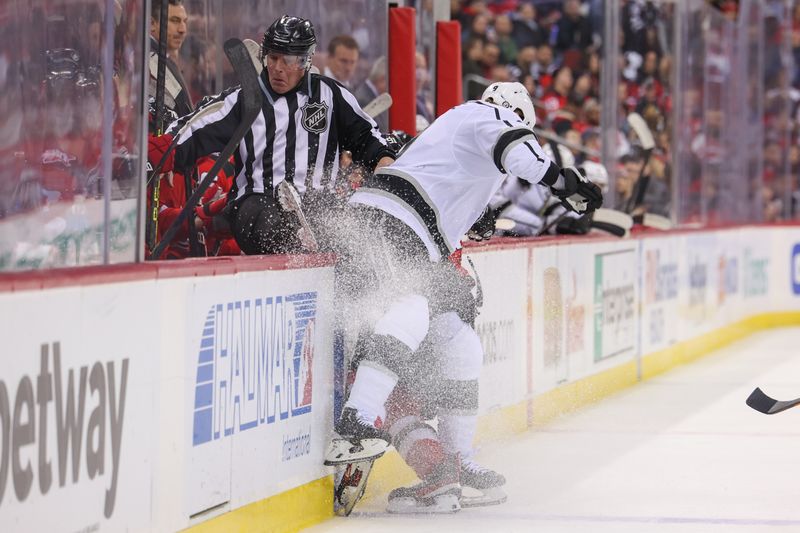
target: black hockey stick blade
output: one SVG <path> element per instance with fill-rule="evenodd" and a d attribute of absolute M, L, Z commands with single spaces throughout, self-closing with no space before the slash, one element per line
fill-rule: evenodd
<path fill-rule="evenodd" d="M 755 410 L 768 415 L 775 414 L 787 410 L 800 404 L 800 398 L 788 401 L 782 401 L 776 400 L 766 395 L 761 389 L 757 387 L 746 400 L 746 404 Z"/>
<path fill-rule="evenodd" d="M 152 251 L 151 258 L 158 259 L 184 222 L 187 218 L 189 211 L 193 210 L 204 193 L 213 182 L 222 167 L 234 152 L 261 111 L 262 103 L 262 97 L 257 74 L 249 53 L 244 44 L 239 39 L 233 38 L 224 43 L 224 50 L 239 78 L 241 86 L 239 98 L 241 102 L 241 121 L 233 133 L 228 142 L 220 153 L 215 163 L 189 198 L 179 215 L 167 230 L 161 240 Z"/>

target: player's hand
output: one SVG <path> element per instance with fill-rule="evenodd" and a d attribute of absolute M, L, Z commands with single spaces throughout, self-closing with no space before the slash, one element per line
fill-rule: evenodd
<path fill-rule="evenodd" d="M 594 211 L 602 206 L 603 200 L 602 190 L 595 184 L 589 181 L 583 174 L 573 167 L 568 167 L 561 170 L 565 185 L 563 189 L 551 188 L 553 194 L 559 198 L 564 207 L 579 214 L 583 214 Z"/>
<path fill-rule="evenodd" d="M 173 135 L 167 134 L 156 136 L 152 134 L 148 136 L 148 171 L 155 169 L 167 152 L 173 140 Z M 159 172 L 164 173 L 172 171 L 174 167 L 174 149 L 168 154 L 164 163 Z"/>
<path fill-rule="evenodd" d="M 479 218 L 467 232 L 467 237 L 471 240 L 479 242 L 491 238 L 495 230 L 496 212 L 488 205 Z"/>

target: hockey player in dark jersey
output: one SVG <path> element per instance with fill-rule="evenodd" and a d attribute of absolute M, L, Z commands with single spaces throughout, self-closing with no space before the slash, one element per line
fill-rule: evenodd
<path fill-rule="evenodd" d="M 236 180 L 231 192 L 229 211 L 232 231 L 243 252 L 249 254 L 297 252 L 303 248 L 298 235 L 299 216 L 285 210 L 277 197 L 278 185 L 284 181 L 292 185 L 302 197 L 309 190 L 334 193 L 339 172 L 339 159 L 345 150 L 351 151 L 354 161 L 372 169 L 392 162 L 391 153 L 373 120 L 363 112 L 352 94 L 332 79 L 308 72 L 317 41 L 312 22 L 296 17 L 284 16 L 274 22 L 264 34 L 260 56 L 264 66 L 260 79 L 264 102 L 262 110 L 234 153 Z M 183 169 L 199 158 L 222 149 L 239 123 L 241 109 L 239 88 L 232 88 L 216 98 L 222 103 L 218 110 L 193 123 L 180 134 L 176 149 L 167 159 L 164 170 Z M 166 151 L 180 122 L 170 127 L 167 135 L 149 138 L 149 158 L 154 167 Z"/>

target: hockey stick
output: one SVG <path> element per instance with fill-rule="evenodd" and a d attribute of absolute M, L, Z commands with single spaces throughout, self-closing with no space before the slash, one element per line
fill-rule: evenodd
<path fill-rule="evenodd" d="M 300 227 L 298 233 L 298 237 L 303 247 L 308 251 L 314 253 L 319 251 L 319 246 L 314 233 L 304 214 L 302 207 L 302 203 L 296 188 L 286 180 L 282 180 L 277 186 L 277 194 L 280 205 L 285 211 L 294 213 L 298 220 Z"/>
<path fill-rule="evenodd" d="M 516 226 L 516 222 L 512 219 L 506 218 L 498 218 L 495 222 L 495 230 L 509 231 L 513 230 Z"/>
<path fill-rule="evenodd" d="M 156 135 L 163 134 L 163 118 L 166 87 L 166 51 L 168 7 L 169 3 L 165 1 L 160 5 L 159 22 L 158 61 L 156 84 L 155 107 L 155 114 Z M 160 180 L 156 179 L 151 191 L 151 210 L 147 219 L 145 231 L 147 246 L 151 251 L 156 244 L 158 229 L 158 220 L 160 197 Z M 154 171 L 148 179 L 148 184 L 156 174 Z"/>
<path fill-rule="evenodd" d="M 363 111 L 373 119 L 390 108 L 393 102 L 391 95 L 387 93 L 382 93 L 363 107 Z"/>
<path fill-rule="evenodd" d="M 643 203 L 644 199 L 649 183 L 650 177 L 648 176 L 643 180 L 644 171 L 648 164 L 650 157 L 655 146 L 655 141 L 651 131 L 640 114 L 634 112 L 627 115 L 627 120 L 631 128 L 635 133 L 639 140 L 643 151 L 644 158 L 637 180 L 635 189 L 626 207 L 626 211 L 630 212 Z M 630 200 L 634 201 L 632 206 Z"/>
<path fill-rule="evenodd" d="M 552 227 L 556 226 L 559 222 L 567 217 L 571 211 L 565 209 L 563 212 L 554 219 L 545 225 L 537 232 L 535 236 L 537 237 L 545 235 Z"/>
<path fill-rule="evenodd" d="M 224 51 L 240 79 L 241 121 L 220 153 L 216 161 L 205 177 L 192 194 L 178 216 L 173 222 L 157 246 L 153 249 L 151 257 L 158 259 L 186 219 L 190 210 L 193 210 L 204 193 L 213 182 L 218 173 L 236 149 L 244 136 L 250 128 L 260 112 L 262 107 L 262 98 L 257 76 L 248 51 L 240 40 L 233 38 L 224 43 Z"/>
<path fill-rule="evenodd" d="M 776 400 L 766 395 L 758 386 L 749 396 L 746 401 L 746 404 L 755 410 L 768 415 L 775 414 L 786 410 L 796 406 L 800 405 L 800 398 L 787 401 L 782 401 Z"/>
<path fill-rule="evenodd" d="M 592 218 L 591 227 L 597 229 L 604 231 L 618 237 L 623 238 L 628 237 L 633 224 L 633 219 L 629 214 L 619 211 L 606 208 L 599 208 L 593 213 Z"/>
<path fill-rule="evenodd" d="M 261 47 L 258 43 L 251 39 L 243 39 L 242 42 L 247 50 L 250 56 L 257 74 L 260 75 L 263 70 L 263 64 L 261 60 Z"/>

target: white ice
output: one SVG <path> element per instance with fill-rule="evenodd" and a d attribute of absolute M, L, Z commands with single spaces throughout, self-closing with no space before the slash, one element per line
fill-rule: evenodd
<path fill-rule="evenodd" d="M 329 520 L 306 531 L 321 532 L 463 532 L 612 533 L 705 533 L 800 532 L 800 407 L 769 416 L 754 411 L 744 404 L 749 393 L 758 385 L 773 398 L 784 400 L 800 397 L 800 327 L 760 332 L 699 360 L 649 380 L 552 423 L 500 443 L 484 445 L 477 459 L 507 475 L 508 502 L 499 506 L 464 510 L 451 515 L 401 517 L 384 513 L 385 496 L 361 502 L 350 517 Z"/>

